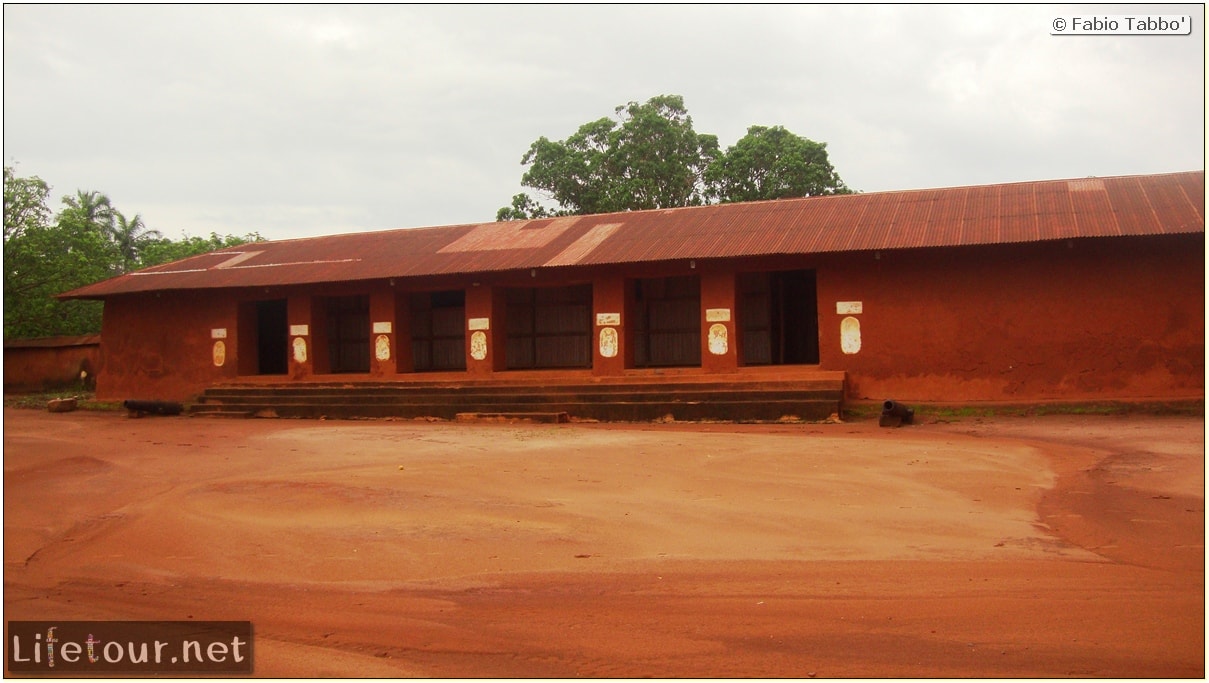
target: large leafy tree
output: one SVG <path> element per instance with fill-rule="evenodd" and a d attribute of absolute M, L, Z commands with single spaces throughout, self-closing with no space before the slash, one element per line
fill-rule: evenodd
<path fill-rule="evenodd" d="M 712 163 L 705 175 L 715 196 L 723 203 L 851 193 L 829 161 L 825 143 L 819 143 L 797 135 L 782 127 L 751 126 L 745 136 Z"/>
<path fill-rule="evenodd" d="M 585 124 L 566 140 L 553 141 L 543 136 L 533 143 L 520 162 L 529 167 L 522 177 L 522 184 L 538 191 L 558 204 L 555 209 L 547 209 L 527 194 L 515 195 L 511 205 L 500 209 L 496 218 L 502 220 L 571 214 L 584 214 L 697 205 L 706 202 L 705 171 L 718 153 L 717 136 L 696 133 L 680 95 L 660 95 L 644 103 L 632 102 L 615 108 L 616 118 L 604 118 Z"/>
<path fill-rule="evenodd" d="M 515 194 L 510 205 L 499 209 L 496 220 L 530 219 L 561 215 L 599 213 L 698 205 L 715 201 L 721 203 L 851 193 L 829 161 L 825 145 L 791 133 L 782 127 L 753 126 L 735 145 L 720 153 L 716 136 L 695 132 L 681 96 L 664 94 L 641 104 L 633 102 L 615 108 L 616 119 L 607 117 L 585 124 L 564 141 L 553 141 L 543 136 L 533 143 L 520 162 L 529 167 L 522 177 L 522 184 L 557 204 L 549 209 L 528 193 Z"/>

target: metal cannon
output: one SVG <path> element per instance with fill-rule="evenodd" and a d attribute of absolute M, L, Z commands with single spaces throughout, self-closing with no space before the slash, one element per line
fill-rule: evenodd
<path fill-rule="evenodd" d="M 169 416 L 180 415 L 183 410 L 183 405 L 179 403 L 162 401 L 148 400 L 125 400 L 122 404 L 128 411 L 130 417 L 141 417 L 145 415 L 154 415 Z"/>
<path fill-rule="evenodd" d="M 914 415 L 914 409 L 892 400 L 887 400 L 883 402 L 883 410 L 879 419 L 879 426 L 884 427 L 897 427 L 903 424 L 912 424 Z"/>

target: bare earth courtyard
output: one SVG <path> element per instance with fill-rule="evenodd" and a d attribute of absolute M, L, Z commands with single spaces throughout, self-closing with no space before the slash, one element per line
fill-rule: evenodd
<path fill-rule="evenodd" d="M 788 425 L 555 425 L 159 418 L 130 419 L 119 413 L 50 413 L 9 408 L 4 411 L 4 619 L 251 620 L 255 631 L 255 676 L 619 677 L 970 677 L 1204 677 L 1204 421 L 1201 417 L 1085 416 L 966 418 L 879 430 L 875 421 Z"/>

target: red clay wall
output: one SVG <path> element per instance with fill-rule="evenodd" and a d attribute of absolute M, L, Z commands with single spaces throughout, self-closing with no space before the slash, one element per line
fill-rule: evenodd
<path fill-rule="evenodd" d="M 239 341 L 237 298 L 231 294 L 198 292 L 192 293 L 166 293 L 115 297 L 105 302 L 102 330 L 101 357 L 96 396 L 102 400 L 183 400 L 197 393 L 208 384 L 236 379 Z M 222 351 L 216 359 L 215 348 L 219 341 Z"/>
<path fill-rule="evenodd" d="M 1010 246 L 918 250 L 855 254 L 829 260 L 818 274 L 822 368 L 847 371 L 850 398 L 938 401 L 1204 397 L 1204 240 L 1203 235 L 1154 239 L 1083 240 Z M 837 313 L 836 302 L 860 302 L 861 348 L 857 354 L 843 354 L 840 337 L 842 314 Z"/>
<path fill-rule="evenodd" d="M 29 340 L 13 340 L 4 345 L 4 391 L 35 391 L 71 387 L 89 387 L 93 385 L 100 357 L 100 335 L 90 335 L 77 337 L 59 337 Z M 85 377 L 81 377 L 82 372 L 87 373 Z"/>

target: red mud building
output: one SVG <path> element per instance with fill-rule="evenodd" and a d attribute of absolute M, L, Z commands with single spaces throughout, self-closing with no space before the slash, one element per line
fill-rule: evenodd
<path fill-rule="evenodd" d="M 935 402 L 1177 399 L 1204 398 L 1204 172 L 1067 180 L 837 196 L 365 233 L 248 244 L 120 276 L 62 295 L 105 301 L 97 398 L 187 401 L 226 385 L 271 386 L 284 396 L 289 387 L 344 385 L 419 387 L 490 385 L 531 392 L 571 384 L 589 386 L 726 382 L 730 387 L 822 378 L 837 381 L 844 398 Z"/>

